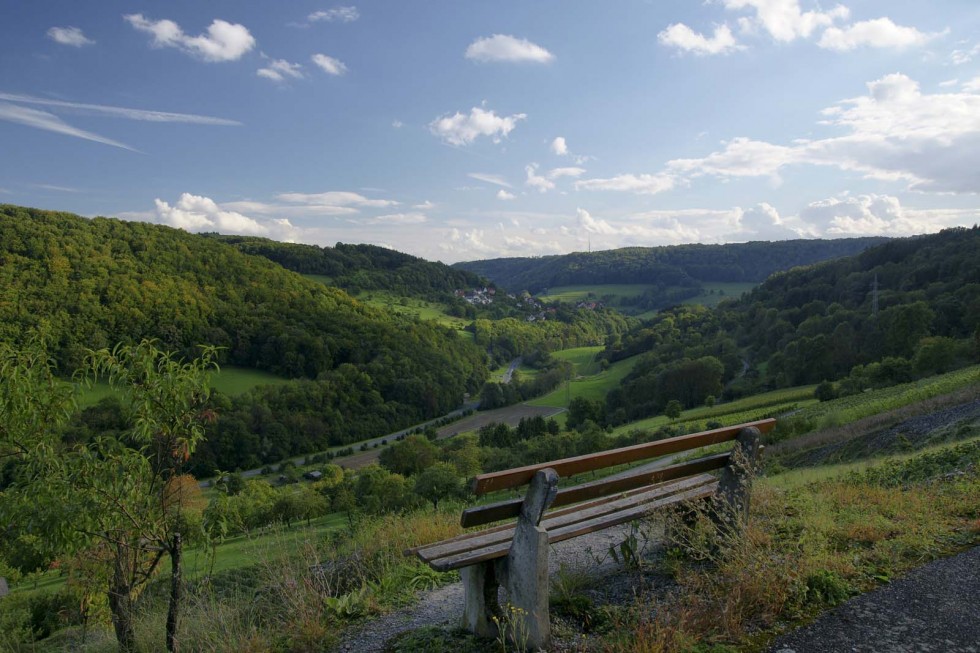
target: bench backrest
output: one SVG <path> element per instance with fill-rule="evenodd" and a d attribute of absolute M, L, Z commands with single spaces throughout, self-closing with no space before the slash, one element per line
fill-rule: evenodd
<path fill-rule="evenodd" d="M 550 468 L 563 477 L 680 452 L 734 440 L 743 429 L 753 427 L 766 434 L 775 426 L 776 419 L 766 419 L 682 436 L 507 470 L 479 475 L 473 481 L 473 491 L 478 495 L 528 484 L 539 470 Z M 703 457 L 695 460 L 651 471 L 641 471 L 623 474 L 611 479 L 597 481 L 559 490 L 550 506 L 554 508 L 630 490 L 653 484 L 682 478 L 722 468 L 730 462 L 730 453 L 723 453 Z M 518 516 L 523 500 L 519 498 L 468 509 L 463 512 L 461 522 L 464 527 L 475 526 Z"/>

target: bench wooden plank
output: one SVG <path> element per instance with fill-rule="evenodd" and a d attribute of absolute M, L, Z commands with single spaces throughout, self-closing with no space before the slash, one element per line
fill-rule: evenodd
<path fill-rule="evenodd" d="M 640 470 L 627 473 L 618 478 L 601 480 L 559 490 L 551 507 L 559 507 L 629 490 L 722 468 L 729 462 L 730 454 L 726 452 L 700 458 L 692 461 L 654 470 Z M 520 514 L 522 499 L 513 499 L 482 506 L 465 509 L 461 517 L 461 525 L 465 527 L 475 526 L 514 517 Z"/>
<path fill-rule="evenodd" d="M 553 543 L 635 520 L 645 516 L 671 504 L 713 496 L 717 488 L 717 482 L 705 485 L 628 509 L 596 517 L 585 521 L 574 523 L 558 529 L 553 534 L 549 530 L 549 541 Z M 430 561 L 430 566 L 439 571 L 448 571 L 461 568 L 506 556 L 512 543 L 508 540 L 488 545 L 482 548 Z"/>
<path fill-rule="evenodd" d="M 717 479 L 708 474 L 701 475 L 674 482 L 650 486 L 557 511 L 547 513 L 540 524 L 549 530 L 570 525 L 576 522 L 648 502 L 711 483 L 716 483 Z M 456 555 L 502 542 L 508 542 L 512 539 L 514 531 L 514 523 L 487 530 L 474 532 L 407 551 L 406 554 L 415 553 L 422 561 L 429 562 L 441 558 Z"/>
<path fill-rule="evenodd" d="M 771 418 L 748 423 L 621 448 L 508 470 L 480 475 L 474 479 L 473 490 L 475 494 L 482 495 L 492 491 L 517 487 L 528 483 L 538 470 L 551 467 L 563 478 L 584 472 L 647 459 L 709 445 L 716 444 L 734 439 L 742 429 L 752 427 L 758 428 L 762 434 L 767 433 L 775 426 L 776 420 Z"/>

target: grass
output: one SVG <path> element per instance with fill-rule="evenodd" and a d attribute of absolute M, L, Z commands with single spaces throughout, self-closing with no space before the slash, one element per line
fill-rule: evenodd
<path fill-rule="evenodd" d="M 912 382 L 866 392 L 815 404 L 801 411 L 796 417 L 801 421 L 811 421 L 823 427 L 842 425 L 873 415 L 949 393 L 980 382 L 980 364 L 941 375 L 929 377 Z"/>
<path fill-rule="evenodd" d="M 709 307 L 713 307 L 717 305 L 722 301 L 728 299 L 736 299 L 755 288 L 758 284 L 753 282 L 704 282 L 702 285 L 702 292 L 696 296 L 683 300 L 681 304 L 699 304 Z"/>
<path fill-rule="evenodd" d="M 673 423 L 683 427 L 690 425 L 698 421 L 717 421 L 723 425 L 747 422 L 762 419 L 767 416 L 780 414 L 817 403 L 813 396 L 814 386 L 808 385 L 762 393 L 709 407 L 703 406 L 683 411 L 680 418 L 673 422 L 665 416 L 661 415 L 643 419 L 616 427 L 613 431 L 614 436 L 636 430 L 652 430 Z"/>
<path fill-rule="evenodd" d="M 262 385 L 278 385 L 288 383 L 289 380 L 260 370 L 230 366 L 224 366 L 212 377 L 213 387 L 224 394 L 231 396 L 236 396 L 242 394 L 255 387 Z M 103 399 L 113 394 L 113 389 L 105 382 L 96 382 L 89 388 L 82 388 L 79 397 L 78 403 L 82 408 L 94 405 Z"/>
<path fill-rule="evenodd" d="M 555 390 L 543 396 L 527 402 L 528 405 L 553 407 L 558 408 L 567 407 L 570 400 L 577 397 L 583 397 L 593 400 L 601 400 L 625 378 L 637 363 L 637 356 L 612 364 L 607 370 L 576 378 L 570 381 L 567 386 L 563 385 Z"/>
<path fill-rule="evenodd" d="M 575 303 L 587 300 L 599 300 L 611 296 L 615 301 L 621 298 L 630 298 L 640 296 L 646 291 L 657 286 L 649 284 L 595 284 L 591 285 L 572 285 L 549 288 L 546 294 L 539 295 L 538 299 L 547 302 L 559 301 L 565 303 Z"/>

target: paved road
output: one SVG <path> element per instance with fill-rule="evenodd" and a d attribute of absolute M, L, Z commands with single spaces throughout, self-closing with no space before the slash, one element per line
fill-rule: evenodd
<path fill-rule="evenodd" d="M 811 624 L 779 638 L 770 649 L 770 653 L 980 653 L 980 546 L 961 554 L 932 562 L 881 588 L 855 598 L 827 613 Z"/>
<path fill-rule="evenodd" d="M 508 369 L 502 376 L 501 383 L 508 384 L 512 380 L 513 374 L 522 361 L 522 357 L 519 357 L 512 360 L 510 364 Z"/>

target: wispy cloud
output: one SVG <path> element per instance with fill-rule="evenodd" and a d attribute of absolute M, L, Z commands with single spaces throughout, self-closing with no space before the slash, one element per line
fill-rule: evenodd
<path fill-rule="evenodd" d="M 152 43 L 154 47 L 172 47 L 207 62 L 222 62 L 238 60 L 255 46 L 256 40 L 245 26 L 217 19 L 212 22 L 206 32 L 194 37 L 185 34 L 179 25 L 171 20 L 149 20 L 141 14 L 129 14 L 122 17 L 137 30 L 150 34 L 153 38 Z"/>
<path fill-rule="evenodd" d="M 300 79 L 304 77 L 301 65 L 289 62 L 282 59 L 274 59 L 266 66 L 257 70 L 257 75 L 264 78 L 277 82 L 282 82 L 287 80 L 287 78 Z"/>
<path fill-rule="evenodd" d="M 63 108 L 78 113 L 90 113 L 141 121 L 156 122 L 168 122 L 226 126 L 241 126 L 241 122 L 227 119 L 200 115 L 147 110 L 46 99 L 32 96 L 0 92 L 0 100 L 22 104 L 30 104 Z"/>
<path fill-rule="evenodd" d="M 95 44 L 95 41 L 86 37 L 81 29 L 77 27 L 51 27 L 47 32 L 47 36 L 59 44 L 77 47 L 82 47 Z"/>
<path fill-rule="evenodd" d="M 335 22 L 348 23 L 356 21 L 361 16 L 355 6 L 340 6 L 334 8 L 314 12 L 308 15 L 307 20 L 308 23 L 322 22 Z"/>
<path fill-rule="evenodd" d="M 502 176 L 493 174 L 476 172 L 478 173 L 468 173 L 468 176 L 474 179 L 506 188 L 510 188 L 513 186 L 505 180 Z"/>
<path fill-rule="evenodd" d="M 58 133 L 104 144 L 132 151 L 138 151 L 133 148 L 121 142 L 87 131 L 71 126 L 56 115 L 45 111 L 3 102 L 0 102 L 0 119 L 47 131 Z"/>
<path fill-rule="evenodd" d="M 525 39 L 521 39 L 508 35 L 496 34 L 489 37 L 479 38 L 469 45 L 465 53 L 467 59 L 483 62 L 542 63 L 548 63 L 554 60 L 555 56 L 546 49 Z"/>
<path fill-rule="evenodd" d="M 740 49 L 728 25 L 722 25 L 715 28 L 713 36 L 707 37 L 695 31 L 683 23 L 676 23 L 669 26 L 658 34 L 658 42 L 663 45 L 699 55 L 706 55 L 723 54 Z"/>
<path fill-rule="evenodd" d="M 345 74 L 348 70 L 346 65 L 340 60 L 321 53 L 315 53 L 311 58 L 314 64 L 330 75 L 339 76 Z"/>

